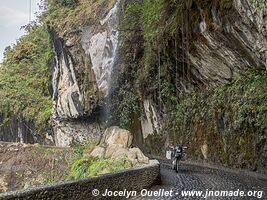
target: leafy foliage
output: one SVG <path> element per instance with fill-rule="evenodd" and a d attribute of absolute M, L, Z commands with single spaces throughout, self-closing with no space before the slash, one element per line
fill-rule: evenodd
<path fill-rule="evenodd" d="M 117 88 L 116 94 L 117 92 L 117 94 L 116 98 L 113 98 L 112 106 L 112 110 L 113 116 L 119 125 L 123 128 L 129 129 L 134 122 L 132 116 L 136 113 L 140 114 L 139 99 L 137 95 L 136 95 L 131 86 L 131 85 L 126 83 L 126 85 L 121 86 L 123 87 Z"/>
<path fill-rule="evenodd" d="M 6 114 L 11 113 L 17 115 L 19 115 L 29 121 L 35 121 L 37 126 L 41 128 L 45 126 L 47 121 L 50 117 L 52 105 L 51 98 L 48 88 L 49 67 L 53 53 L 49 34 L 46 26 L 42 25 L 43 26 L 35 26 L 31 28 L 28 34 L 24 36 L 12 47 L 6 49 L 3 65 L 0 70 L 0 98 L 2 99 L 0 103 L 0 112 Z"/>
<path fill-rule="evenodd" d="M 201 91 L 197 91 L 191 94 L 185 95 L 181 101 L 177 104 L 176 109 L 172 114 L 174 114 L 173 119 L 175 119 L 175 124 L 185 124 L 181 122 L 200 120 L 208 122 L 214 118 L 216 113 L 220 112 L 225 115 L 227 111 L 232 116 L 233 126 L 236 129 L 254 126 L 258 127 L 260 130 L 264 130 L 267 125 L 265 120 L 267 116 L 267 108 L 264 103 L 267 98 L 267 92 L 265 89 L 267 86 L 267 79 L 264 70 L 259 72 L 247 72 L 243 75 L 239 77 L 230 85 L 221 86 L 217 88 L 209 90 L 205 92 Z M 207 107 L 206 102 L 210 102 Z"/>
<path fill-rule="evenodd" d="M 76 160 L 71 166 L 69 176 L 68 175 L 69 179 L 80 179 L 85 178 L 89 175 L 87 175 L 88 167 L 89 167 L 91 162 L 93 162 L 93 160 L 89 158 L 83 158 Z"/>
<path fill-rule="evenodd" d="M 142 10 L 143 13 L 142 18 L 142 25 L 144 34 L 147 41 L 150 41 L 156 37 L 159 33 L 159 26 L 161 21 L 162 11 L 163 13 L 164 0 L 144 0 L 144 2 L 142 6 L 143 9 Z"/>

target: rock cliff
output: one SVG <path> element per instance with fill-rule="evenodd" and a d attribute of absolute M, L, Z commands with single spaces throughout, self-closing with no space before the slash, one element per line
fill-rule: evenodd
<path fill-rule="evenodd" d="M 266 85 L 265 70 L 267 65 L 266 58 L 267 37 L 266 32 L 266 9 L 257 9 L 253 3 L 245 0 L 221 1 L 215 1 L 211 0 L 204 3 L 196 1 L 175 1 L 171 2 L 161 1 L 154 2 L 148 1 L 125 1 L 123 5 L 127 8 L 123 11 L 121 23 L 122 30 L 120 39 L 122 44 L 119 50 L 120 61 L 116 67 L 118 79 L 114 86 L 113 95 L 114 114 L 113 119 L 122 126 L 127 127 L 135 133 L 135 141 L 148 152 L 154 154 L 162 154 L 167 145 L 181 143 L 188 144 L 193 159 L 205 159 L 210 161 L 238 167 L 245 167 L 256 170 L 266 166 L 266 123 L 260 120 L 266 118 L 266 104 L 266 95 L 257 95 L 263 92 Z M 257 71 L 257 73 L 247 74 L 248 70 Z M 251 134 L 256 131 L 256 135 Z M 251 102 L 259 102 L 255 104 Z"/>
<path fill-rule="evenodd" d="M 228 158 L 230 145 L 236 142 L 256 148 L 261 148 L 261 158 L 264 157 L 264 147 L 266 135 L 263 125 L 259 128 L 248 122 L 242 122 L 247 129 L 236 128 L 239 121 L 246 119 L 237 117 L 229 110 L 230 104 L 225 103 L 229 108 L 212 103 L 213 107 L 207 103 L 201 111 L 196 102 L 185 102 L 184 94 L 191 94 L 197 96 L 194 90 L 210 91 L 232 82 L 249 69 L 256 70 L 261 70 L 267 67 L 267 50 L 266 11 L 257 9 L 252 2 L 244 0 L 227 0 L 220 2 L 212 0 L 202 4 L 195 0 L 188 2 L 180 1 L 168 2 L 158 0 L 152 8 L 153 1 L 115 1 L 110 8 L 93 24 L 80 26 L 74 30 L 71 29 L 59 37 L 57 33 L 53 32 L 53 41 L 56 58 L 54 64 L 52 78 L 54 110 L 53 115 L 56 144 L 63 146 L 70 145 L 72 141 L 99 140 L 106 121 L 112 125 L 118 125 L 131 130 L 134 134 L 134 143 L 149 153 L 162 153 L 167 145 L 180 142 L 193 144 L 191 156 L 233 165 L 232 158 Z M 240 156 L 240 165 L 256 167 L 241 160 L 253 158 L 241 149 L 236 151 Z M 250 136 L 248 131 L 258 130 L 259 134 L 251 143 L 245 142 Z M 187 116 L 191 116 L 191 112 L 195 112 L 195 116 L 202 112 L 199 118 L 184 118 L 182 122 L 177 113 Z M 208 155 L 211 150 L 225 153 L 218 155 Z M 219 144 L 213 149 L 210 145 L 214 139 Z M 189 111 L 189 105 L 196 107 L 193 111 Z M 262 112 L 257 110 L 257 115 L 262 117 Z M 231 139 L 230 132 L 237 135 Z M 194 121 L 186 125 L 188 119 Z M 205 109 L 210 110 L 206 117 Z M 178 111 L 184 105 L 183 112 Z M 221 91 L 221 95 L 229 95 Z M 238 112 L 244 108 L 238 107 Z M 205 130 L 204 126 L 212 128 Z M 243 136 L 240 132 L 247 132 Z M 256 147 L 259 142 L 261 147 Z M 219 101 L 215 96 L 215 102 Z M 218 161 L 215 157 L 221 157 Z M 187 126 L 191 128 L 181 128 Z"/>
<path fill-rule="evenodd" d="M 245 167 L 255 170 L 267 167 L 266 146 L 267 137 L 266 112 L 266 94 L 267 42 L 267 18 L 266 7 L 259 8 L 250 0 L 210 0 L 203 2 L 196 0 L 185 1 L 149 0 L 112 0 L 87 2 L 79 0 L 65 1 L 60 0 L 56 2 L 49 2 L 42 19 L 49 28 L 52 40 L 54 57 L 50 70 L 51 74 L 49 82 L 53 105 L 50 125 L 53 129 L 54 143 L 59 146 L 68 146 L 77 141 L 82 142 L 88 140 L 98 143 L 106 126 L 116 125 L 129 130 L 133 133 L 133 143 L 150 154 L 162 154 L 166 146 L 177 143 L 189 144 L 191 159 L 200 159 L 238 167 Z"/>
<path fill-rule="evenodd" d="M 146 26 L 141 24 L 147 13 L 137 15 L 136 12 L 144 12 L 137 7 L 139 1 L 125 1 L 124 5 L 129 8 L 123 13 L 121 40 L 121 51 L 119 56 L 122 61 L 117 67 L 120 74 L 119 77 L 118 85 L 126 85 L 123 79 L 131 73 L 136 73 L 135 77 L 131 77 L 134 81 L 128 80 L 134 87 L 135 93 L 141 101 L 141 108 L 144 112 L 144 116 L 141 125 L 144 139 L 150 134 L 157 133 L 162 126 L 164 111 L 168 106 L 164 97 L 165 93 L 171 90 L 177 97 L 182 93 L 189 93 L 194 87 L 203 88 L 209 88 L 224 84 L 230 83 L 233 79 L 249 68 L 255 69 L 267 66 L 266 57 L 267 36 L 266 35 L 266 12 L 263 10 L 257 10 L 252 3 L 245 0 L 236 0 L 219 2 L 210 1 L 203 5 L 195 1 L 190 1 L 188 4 L 182 1 L 173 3 L 159 3 L 161 8 L 158 21 L 150 26 L 152 30 L 147 31 L 152 37 L 146 35 Z M 126 65 L 139 65 L 132 69 Z M 151 19 L 147 23 L 153 22 L 153 17 L 151 13 Z M 148 4 L 142 6 L 149 6 L 149 1 L 142 4 Z M 132 20 L 140 21 L 133 24 Z M 167 87 L 174 87 L 171 89 L 165 88 Z M 164 12 L 169 12 L 165 16 Z"/>
<path fill-rule="evenodd" d="M 92 26 L 81 27 L 77 30 L 72 30 L 66 33 L 61 39 L 56 32 L 52 30 L 53 43 L 55 54 L 55 61 L 52 70 L 52 77 L 51 81 L 53 90 L 53 114 L 55 141 L 57 146 L 68 146 L 75 140 L 80 142 L 88 140 L 93 140 L 97 141 L 101 135 L 102 126 L 105 122 L 100 118 L 105 115 L 106 109 L 101 110 L 100 105 L 108 93 L 112 69 L 115 61 L 118 42 L 117 18 L 118 2 L 108 11 L 104 18 L 96 22 Z"/>
<path fill-rule="evenodd" d="M 207 22 L 204 15 L 199 25 L 199 39 L 194 40 L 193 43 L 194 48 L 193 52 L 189 54 L 189 60 L 193 68 L 192 73 L 206 85 L 220 83 L 227 83 L 234 77 L 249 66 L 257 67 L 258 66 L 263 65 L 267 66 L 266 58 L 267 54 L 266 47 L 267 46 L 266 17 L 263 12 L 257 12 L 251 3 L 251 2 L 239 0 L 234 0 L 232 9 L 224 15 L 214 7 L 211 7 L 211 21 Z M 213 30 L 209 31 L 207 23 L 212 23 Z"/>

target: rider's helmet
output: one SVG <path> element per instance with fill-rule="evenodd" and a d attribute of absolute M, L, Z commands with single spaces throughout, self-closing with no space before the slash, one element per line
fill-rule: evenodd
<path fill-rule="evenodd" d="M 183 145 L 179 144 L 178 143 L 175 147 L 175 150 L 178 152 L 182 152 L 183 148 Z"/>

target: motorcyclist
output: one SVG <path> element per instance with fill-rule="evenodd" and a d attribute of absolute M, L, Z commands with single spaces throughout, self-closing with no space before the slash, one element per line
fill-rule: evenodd
<path fill-rule="evenodd" d="M 187 147 L 186 147 L 181 144 L 178 144 L 174 147 L 169 148 L 171 149 L 166 155 L 167 159 L 172 159 L 172 169 L 176 170 L 176 172 L 178 172 L 179 162 L 181 160 L 185 157 L 186 153 L 185 155 L 185 149 L 187 149 Z M 168 154 L 170 155 L 167 155 Z"/>

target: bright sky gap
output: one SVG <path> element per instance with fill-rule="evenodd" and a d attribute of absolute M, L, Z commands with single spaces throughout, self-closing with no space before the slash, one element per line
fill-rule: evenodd
<path fill-rule="evenodd" d="M 0 19 L 0 62 L 2 62 L 4 49 L 8 46 L 17 42 L 15 41 L 20 38 L 24 33 L 24 31 L 19 29 L 23 26 L 36 19 L 36 13 L 38 13 L 39 9 L 38 4 L 39 4 L 41 0 L 0 0 L 0 14 L 1 12 Z"/>

